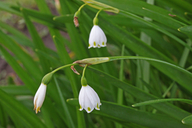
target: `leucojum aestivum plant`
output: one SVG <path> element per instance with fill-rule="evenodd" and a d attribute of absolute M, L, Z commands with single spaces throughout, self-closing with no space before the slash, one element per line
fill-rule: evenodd
<path fill-rule="evenodd" d="M 102 100 L 96 91 L 92 88 L 91 84 L 87 84 L 92 82 L 88 79 L 86 79 L 86 73 L 85 73 L 88 66 L 93 65 L 104 63 L 111 61 L 126 59 L 136 59 L 145 60 L 147 61 L 156 68 L 161 66 L 162 65 L 166 65 L 167 69 L 171 68 L 175 69 L 175 68 L 182 72 L 186 72 L 182 69 L 172 64 L 167 62 L 149 58 L 144 57 L 132 56 L 113 56 L 111 57 L 100 57 L 88 58 L 80 60 L 78 60 L 72 63 L 73 64 L 64 65 L 50 72 L 44 76 L 34 98 L 34 108 L 36 113 L 40 112 L 40 109 L 44 101 L 46 94 L 47 87 L 49 83 L 52 79 L 54 74 L 58 71 L 65 68 L 71 67 L 72 70 L 75 74 L 80 75 L 80 74 L 74 67 L 74 66 L 79 65 L 83 67 L 85 67 L 84 68 L 81 75 L 81 80 L 79 80 L 79 86 L 81 83 L 81 88 L 79 92 L 78 98 L 79 104 L 79 110 L 81 111 L 84 109 L 87 113 L 91 113 L 94 109 L 97 110 L 102 110 L 102 106 L 105 104 L 102 104 Z M 81 18 L 81 14 L 82 8 L 86 7 L 84 6 L 89 6 L 99 10 L 93 19 L 93 24 L 92 29 L 91 29 L 89 34 L 88 45 L 87 44 L 88 49 L 93 48 L 97 48 L 106 47 L 107 45 L 107 38 L 105 33 L 99 25 L 99 15 L 101 11 L 113 12 L 114 13 L 119 13 L 119 10 L 113 7 L 91 0 L 81 0 L 86 3 L 82 5 L 74 15 L 74 17 L 73 21 L 75 26 L 78 27 L 80 26 L 78 19 Z M 157 101 L 152 101 L 158 103 L 166 101 L 167 100 L 161 100 Z M 170 101 L 180 101 L 177 99 L 170 99 Z M 182 101 L 184 101 L 188 103 L 192 101 L 185 100 L 182 99 Z M 163 72 L 166 72 L 166 69 L 159 69 Z M 156 110 L 154 109 L 153 113 L 156 113 Z M 132 106 L 134 106 L 140 105 L 136 104 Z M 150 104 L 148 102 L 144 104 Z M 180 82 L 178 79 L 178 83 Z"/>
<path fill-rule="evenodd" d="M 80 61 L 78 61 L 74 62 L 74 65 L 77 64 L 84 66 L 83 75 L 82 73 L 81 83 L 82 87 L 79 93 L 79 97 L 80 111 L 84 109 L 89 113 L 95 108 L 96 110 L 100 110 L 100 106 L 101 104 L 100 99 L 98 95 L 94 90 L 94 89 L 90 87 L 87 83 L 87 81 L 84 74 L 85 74 L 85 70 L 88 65 L 96 64 L 104 62 L 109 61 L 109 58 L 107 57 L 105 58 L 101 58 L 87 59 Z M 95 6 L 94 4 L 94 7 L 100 9 L 97 13 L 93 20 L 93 26 L 90 33 L 89 38 L 89 44 L 88 48 L 95 48 L 106 47 L 107 39 L 105 34 L 98 24 L 99 23 L 98 16 L 101 11 L 106 10 L 106 11 L 118 13 L 118 10 L 114 8 L 104 4 L 101 5 L 103 6 Z M 34 100 L 34 109 L 36 113 L 40 112 L 40 109 L 44 101 L 46 93 L 47 86 L 52 78 L 53 74 L 57 71 L 66 67 L 70 66 L 72 65 L 65 65 L 61 67 L 56 69 L 49 73 L 44 76 L 40 85 L 35 95 Z M 89 5 L 89 2 L 84 2 L 86 3 L 82 5 L 75 14 L 74 17 L 74 23 L 77 28 L 79 25 L 78 19 L 80 16 L 81 9 L 86 5 Z M 73 66 L 71 68 L 75 73 L 79 75 L 79 74 L 75 69 Z"/>

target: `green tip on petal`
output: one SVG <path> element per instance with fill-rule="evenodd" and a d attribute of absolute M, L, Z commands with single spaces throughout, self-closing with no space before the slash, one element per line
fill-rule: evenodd
<path fill-rule="evenodd" d="M 98 103 L 97 104 L 97 109 L 100 109 Z"/>
<path fill-rule="evenodd" d="M 86 108 L 89 110 L 87 111 L 91 111 L 91 108 L 90 107 Z"/>

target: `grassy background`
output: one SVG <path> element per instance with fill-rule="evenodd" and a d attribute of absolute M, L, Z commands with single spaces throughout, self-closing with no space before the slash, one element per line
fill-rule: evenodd
<path fill-rule="evenodd" d="M 60 0 L 60 8 L 55 8 L 55 1 L 36 0 L 32 1 L 20 1 L 14 2 L 10 0 L 0 1 L 0 55 L 12 68 L 19 78 L 19 82 L 14 81 L 15 75 L 7 78 L 9 82 L 0 82 L 0 127 L 11 128 L 35 127 L 58 128 L 68 127 L 71 128 L 110 128 L 121 128 L 125 127 L 136 128 L 144 128 L 148 127 L 155 128 L 170 127 L 179 128 L 191 127 L 192 123 L 191 114 L 191 105 L 192 87 L 191 89 L 192 78 L 191 67 L 192 63 L 191 58 L 191 35 L 192 13 L 191 8 L 192 2 L 189 0 L 127 0 L 98 0 L 96 1 L 113 7 L 119 9 L 119 14 L 107 13 L 102 11 L 99 16 L 99 25 L 103 30 L 107 37 L 107 47 L 98 49 L 88 49 L 88 43 L 89 33 L 92 27 L 92 21 L 98 9 L 92 7 L 87 5 L 83 8 L 79 20 L 80 26 L 76 29 L 73 23 L 73 15 L 84 2 L 77 0 Z M 36 115 L 33 109 L 33 97 L 41 82 L 42 77 L 47 73 L 60 66 L 71 63 L 77 60 L 94 57 L 109 57 L 111 56 L 118 56 L 113 61 L 88 67 L 85 75 L 89 84 L 98 94 L 102 102 L 100 111 L 95 110 L 89 114 L 84 111 L 80 113 L 77 99 L 79 91 L 81 87 L 80 81 L 80 77 L 73 73 L 69 67 L 56 73 L 52 81 L 48 86 L 45 101 L 41 109 L 41 112 Z M 132 107 L 133 104 L 151 100 L 156 100 L 146 104 L 142 104 L 138 107 Z M 161 100 L 157 103 L 156 99 L 169 99 L 169 103 Z M 77 70 L 82 73 L 83 67 L 76 66 Z"/>

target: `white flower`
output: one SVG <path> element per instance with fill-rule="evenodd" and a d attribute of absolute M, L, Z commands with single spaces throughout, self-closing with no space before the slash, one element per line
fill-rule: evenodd
<path fill-rule="evenodd" d="M 34 109 L 36 112 L 36 113 L 40 112 L 40 109 L 43 103 L 45 98 L 46 90 L 47 86 L 44 84 L 42 82 L 38 89 L 35 95 L 34 100 Z"/>
<path fill-rule="evenodd" d="M 99 108 L 101 104 L 100 101 L 100 99 L 97 93 L 88 85 L 86 86 L 82 86 L 82 87 L 79 94 L 79 99 L 80 109 L 78 110 L 82 111 L 84 109 L 88 112 L 86 113 L 91 113 L 89 112 L 93 111 L 94 107 L 96 110 L 100 110 L 100 108 Z"/>
<path fill-rule="evenodd" d="M 94 25 L 91 30 L 89 37 L 89 47 L 88 48 L 94 47 L 93 48 L 99 47 L 97 48 L 104 47 L 106 46 L 107 39 L 103 31 L 98 25 Z"/>

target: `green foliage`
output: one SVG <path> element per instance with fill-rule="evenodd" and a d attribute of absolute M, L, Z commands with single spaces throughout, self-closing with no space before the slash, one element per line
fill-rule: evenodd
<path fill-rule="evenodd" d="M 192 78 L 191 68 L 192 66 L 191 54 L 192 26 L 192 12 L 191 8 L 192 4 L 191 0 L 102 0 L 97 0 L 84 6 L 78 16 L 79 26 L 80 27 L 76 28 L 73 21 L 73 16 L 80 6 L 91 0 L 61 0 L 59 5 L 55 6 L 57 1 L 37 0 L 31 3 L 21 1 L 17 4 L 6 1 L 0 1 L 0 14 L 6 13 L 10 14 L 11 18 L 6 19 L 0 19 L 0 55 L 12 68 L 21 80 L 23 85 L 18 85 L 12 80 L 10 84 L 4 85 L 0 85 L 0 127 L 11 128 L 37 127 L 60 128 L 66 127 L 73 128 L 144 128 L 148 127 L 153 128 L 172 128 L 187 128 L 192 126 L 191 105 L 192 88 L 191 90 Z M 85 74 L 88 84 L 96 91 L 100 98 L 102 104 L 99 111 L 94 109 L 92 113 L 87 114 L 85 110 L 79 112 L 79 105 L 77 100 L 81 85 L 81 77 L 76 74 L 68 67 L 54 73 L 50 82 L 47 86 L 47 90 L 45 100 L 41 108 L 41 112 L 37 114 L 33 110 L 33 98 L 44 76 L 58 67 L 76 62 L 75 67 L 82 76 L 83 69 L 78 64 L 79 60 L 93 57 L 109 57 L 110 61 L 106 63 L 88 65 Z M 107 36 L 107 47 L 88 49 L 88 45 L 89 33 L 93 25 L 93 19 L 100 8 L 106 8 L 98 14 L 98 24 Z M 43 38 L 38 28 L 40 25 L 48 28 L 49 43 L 56 48 L 50 48 L 45 45 L 47 42 Z M 29 36 L 28 36 L 8 21 L 14 21 L 17 17 L 22 20 Z M 32 5 L 39 9 L 33 9 Z M 53 10 L 58 12 L 52 14 Z"/>

